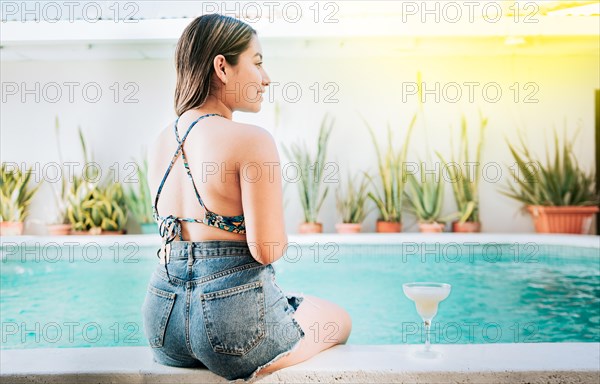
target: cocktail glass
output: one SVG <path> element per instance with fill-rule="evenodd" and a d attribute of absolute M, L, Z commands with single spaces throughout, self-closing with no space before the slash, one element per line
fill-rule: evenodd
<path fill-rule="evenodd" d="M 430 328 L 433 317 L 437 314 L 438 308 L 438 304 L 449 296 L 451 289 L 451 285 L 444 283 L 422 282 L 403 283 L 403 291 L 406 296 L 414 302 L 418 313 L 421 317 L 423 321 L 426 335 L 425 345 L 424 349 L 416 351 L 414 355 L 418 357 L 427 358 L 435 358 L 441 356 L 440 351 L 431 350 L 430 335 Z"/>

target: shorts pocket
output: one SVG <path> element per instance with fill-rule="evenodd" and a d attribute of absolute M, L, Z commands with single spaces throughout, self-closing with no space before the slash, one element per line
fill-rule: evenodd
<path fill-rule="evenodd" d="M 266 336 L 264 293 L 262 281 L 247 284 L 223 290 L 207 293 L 200 295 L 204 316 L 204 321 L 209 341 L 214 351 L 218 353 L 241 356 L 246 354 L 259 344 Z"/>
<path fill-rule="evenodd" d="M 143 317 L 144 331 L 151 347 L 156 348 L 162 347 L 164 343 L 164 338 L 168 321 L 172 311 L 176 294 L 159 289 L 149 284 L 147 291 L 146 297 L 142 307 Z"/>

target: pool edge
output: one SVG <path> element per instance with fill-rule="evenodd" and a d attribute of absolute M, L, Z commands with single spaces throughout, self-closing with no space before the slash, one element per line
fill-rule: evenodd
<path fill-rule="evenodd" d="M 597 383 L 600 377 L 600 343 L 522 343 L 518 344 L 447 344 L 434 346 L 444 354 L 443 358 L 434 362 L 413 359 L 409 354 L 420 345 L 338 345 L 300 364 L 285 369 L 260 379 L 257 383 L 335 382 L 354 383 L 446 382 L 509 383 L 521 382 L 540 383 Z M 181 383 L 185 382 L 208 383 L 224 383 L 228 382 L 206 370 L 169 367 L 160 365 L 152 361 L 150 347 L 106 347 L 102 348 L 49 348 L 0 350 L 0 381 L 15 383 L 84 383 L 91 382 L 134 383 Z"/>

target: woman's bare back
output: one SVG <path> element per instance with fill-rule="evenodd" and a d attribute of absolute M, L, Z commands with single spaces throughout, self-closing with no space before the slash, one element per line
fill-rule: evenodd
<path fill-rule="evenodd" d="M 226 216 L 235 216 L 243 213 L 239 175 L 238 142 L 244 136 L 252 133 L 248 125 L 237 123 L 217 116 L 201 120 L 193 127 L 184 143 L 184 149 L 195 184 L 205 206 L 215 213 Z M 204 210 L 196 197 L 192 183 L 185 169 L 181 154 L 175 162 L 161 193 L 157 208 L 161 215 L 173 215 L 179 217 L 203 218 Z M 178 146 L 174 131 L 174 122 L 161 131 L 152 144 L 149 157 L 149 182 L 152 198 L 155 198 L 157 189 Z M 185 240 L 201 241 L 206 240 L 245 240 L 246 234 L 229 232 L 201 224 L 182 222 L 182 233 Z M 199 116 L 191 113 L 181 117 L 178 123 L 178 132 L 180 139 L 194 120 Z"/>

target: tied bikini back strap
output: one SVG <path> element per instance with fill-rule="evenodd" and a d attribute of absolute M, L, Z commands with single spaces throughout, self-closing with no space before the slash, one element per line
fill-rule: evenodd
<path fill-rule="evenodd" d="M 174 130 L 175 136 L 178 142 L 181 147 L 181 152 L 185 169 L 189 178 L 191 181 L 196 197 L 200 204 L 206 211 L 211 212 L 204 204 L 197 189 L 196 185 L 193 179 L 185 153 L 183 147 L 183 143 L 186 138 L 180 139 L 177 128 L 179 118 L 178 117 L 174 125 Z"/>

